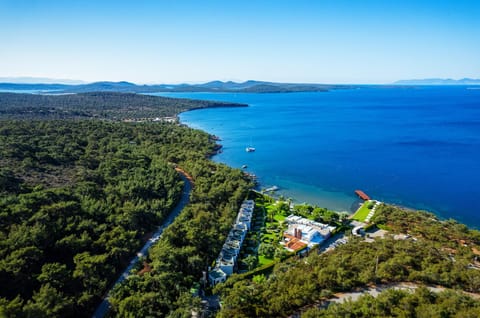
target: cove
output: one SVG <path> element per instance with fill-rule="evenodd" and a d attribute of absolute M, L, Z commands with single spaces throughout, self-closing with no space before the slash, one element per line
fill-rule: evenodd
<path fill-rule="evenodd" d="M 480 169 L 480 91 L 464 86 L 424 86 L 414 87 L 362 86 L 355 89 L 334 90 L 326 92 L 254 94 L 240 93 L 179 93 L 157 94 L 163 96 L 247 103 L 248 108 L 215 108 L 191 111 L 180 114 L 180 122 L 220 137 L 223 151 L 212 159 L 239 168 L 247 164 L 247 170 L 257 175 L 262 188 L 275 185 L 280 188 L 279 193 L 298 202 L 304 201 L 339 211 L 351 211 L 356 205 L 355 189 L 362 189 L 375 199 L 417 209 L 429 210 L 444 218 L 454 218 L 471 226 L 479 228 L 478 208 Z M 245 152 L 247 146 L 256 147 L 256 152 Z"/>

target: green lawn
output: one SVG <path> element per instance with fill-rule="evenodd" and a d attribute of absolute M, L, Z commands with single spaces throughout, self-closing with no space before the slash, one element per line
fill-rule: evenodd
<path fill-rule="evenodd" d="M 259 263 L 258 261 L 258 266 L 256 267 L 258 267 L 269 264 L 275 261 L 272 259 L 266 258 L 265 256 L 261 255 L 259 255 L 258 257 Z"/>
<path fill-rule="evenodd" d="M 277 246 L 278 244 L 278 234 L 281 229 L 280 223 L 285 220 L 285 216 L 277 213 L 277 209 L 275 203 L 265 202 L 259 202 L 256 200 L 255 214 L 254 216 L 255 220 L 253 229 L 252 227 L 251 233 L 256 232 L 261 235 L 263 240 L 268 239 L 270 244 Z M 255 254 L 259 245 L 253 246 L 249 246 L 245 245 L 242 247 L 244 256 L 239 259 L 239 266 L 243 268 L 242 261 L 248 254 Z M 271 264 L 276 261 L 273 259 L 269 259 L 262 255 L 258 255 L 258 263 L 256 268 Z M 267 229 L 272 226 L 275 226 L 277 232 L 271 229 Z M 273 220 L 270 220 L 270 215 L 273 215 Z M 258 244 L 262 244 L 262 240 L 259 240 Z"/>
<path fill-rule="evenodd" d="M 371 210 L 367 207 L 369 203 L 369 201 L 365 201 L 362 205 L 356 212 L 352 217 L 352 219 L 362 222 L 364 222 L 366 218 Z"/>
<path fill-rule="evenodd" d="M 263 234 L 263 237 L 273 239 L 271 240 L 275 239 L 275 234 L 270 232 L 267 232 Z"/>

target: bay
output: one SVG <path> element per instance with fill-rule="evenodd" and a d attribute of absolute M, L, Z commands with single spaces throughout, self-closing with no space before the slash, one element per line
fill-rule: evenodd
<path fill-rule="evenodd" d="M 250 107 L 242 108 L 215 108 L 191 111 L 180 114 L 181 122 L 191 127 L 201 129 L 222 138 L 223 151 L 212 159 L 239 168 L 247 164 L 247 170 L 257 175 L 263 188 L 275 185 L 280 188 L 279 193 L 298 202 L 308 202 L 339 211 L 352 211 L 358 202 L 353 190 L 361 189 L 375 199 L 417 209 L 429 210 L 444 218 L 454 218 L 475 227 L 480 227 L 479 208 L 480 188 L 478 184 L 480 177 L 480 91 L 463 86 L 410 87 L 364 86 L 356 89 L 334 90 L 327 92 L 254 94 L 238 93 L 165 93 L 157 95 L 245 103 Z M 256 152 L 245 152 L 247 146 L 256 147 Z"/>

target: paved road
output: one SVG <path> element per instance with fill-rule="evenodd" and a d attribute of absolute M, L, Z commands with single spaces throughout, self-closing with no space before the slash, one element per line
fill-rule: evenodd
<path fill-rule="evenodd" d="M 128 277 L 129 273 L 142 256 L 146 255 L 147 251 L 154 243 L 160 239 L 161 235 L 166 227 L 171 224 L 174 220 L 180 213 L 185 206 L 189 203 L 189 199 L 191 190 L 191 185 L 190 181 L 186 178 L 184 174 L 180 173 L 180 175 L 184 182 L 181 199 L 175 208 L 158 228 L 151 238 L 147 241 L 143 247 L 131 261 L 127 267 L 116 281 L 108 292 L 106 296 L 97 308 L 92 317 L 95 318 L 103 318 L 108 312 L 110 308 L 110 304 L 108 300 L 109 295 L 112 290 L 116 286 Z"/>

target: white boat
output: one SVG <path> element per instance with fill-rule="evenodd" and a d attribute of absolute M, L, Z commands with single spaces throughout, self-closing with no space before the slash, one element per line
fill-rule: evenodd
<path fill-rule="evenodd" d="M 253 147 L 246 147 L 246 152 L 254 152 L 256 149 Z"/>

